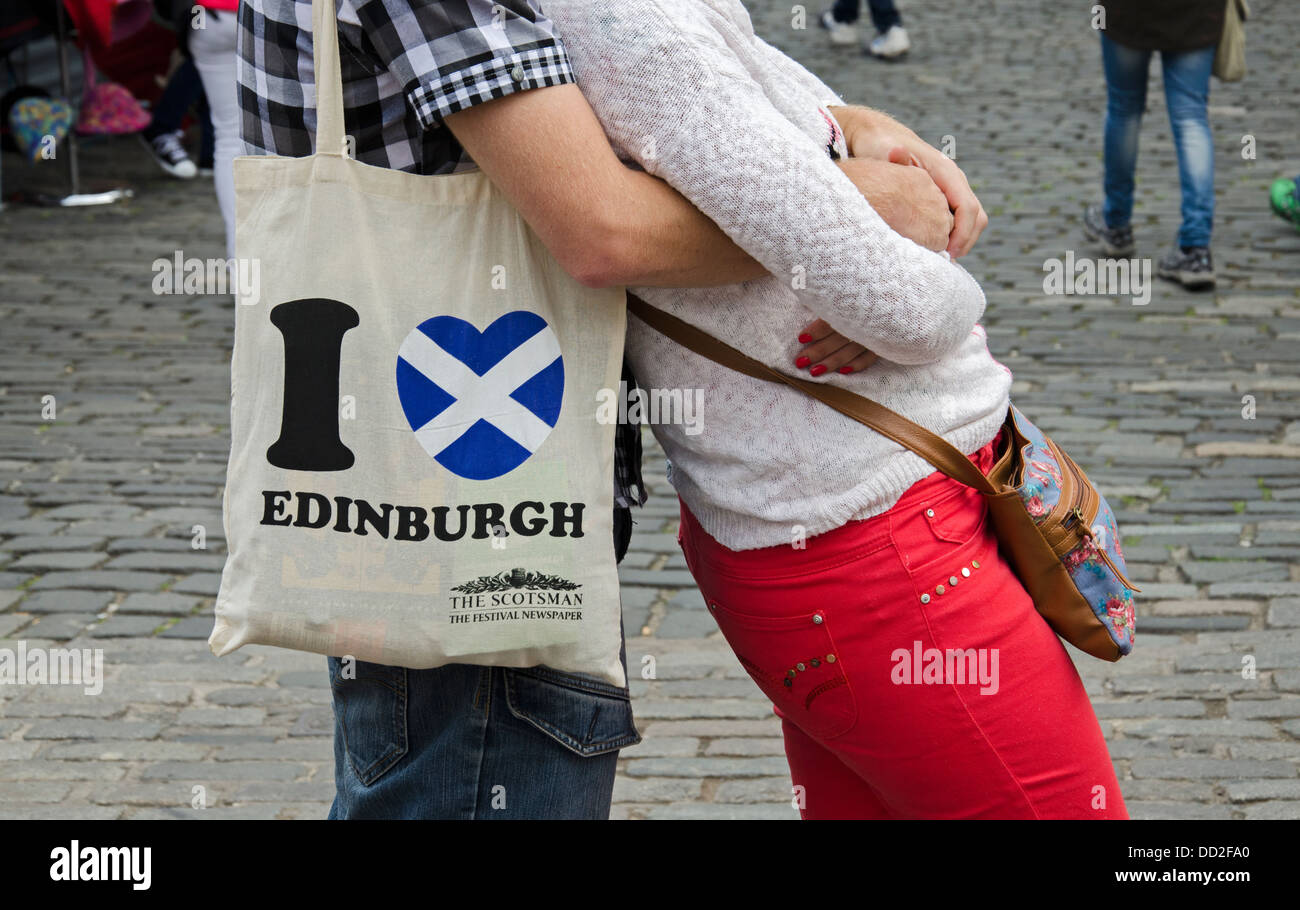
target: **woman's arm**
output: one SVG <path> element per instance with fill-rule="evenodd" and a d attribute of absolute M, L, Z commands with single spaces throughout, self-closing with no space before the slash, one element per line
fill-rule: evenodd
<path fill-rule="evenodd" d="M 985 299 L 977 283 L 959 266 L 892 231 L 818 144 L 778 112 L 709 22 L 701 4 L 661 4 L 650 0 L 548 0 L 546 11 L 559 26 L 582 87 L 608 135 L 652 173 L 665 179 L 775 276 L 788 276 L 799 300 L 843 335 L 900 364 L 935 361 L 963 342 L 983 311 Z"/>
<path fill-rule="evenodd" d="M 967 254 L 987 224 L 987 216 L 961 170 L 947 157 L 888 114 L 865 107 L 848 105 L 815 74 L 761 38 L 755 36 L 755 46 L 769 67 L 794 84 L 800 85 L 826 105 L 844 132 L 852 156 L 886 160 L 892 148 L 901 147 L 913 154 L 943 192 L 954 214 L 954 226 L 945 249 L 954 257 Z"/>

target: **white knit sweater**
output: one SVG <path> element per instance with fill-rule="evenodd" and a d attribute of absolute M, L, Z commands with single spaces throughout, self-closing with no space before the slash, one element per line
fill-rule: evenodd
<path fill-rule="evenodd" d="M 771 273 L 739 285 L 704 289 L 634 288 L 635 294 L 782 371 L 808 377 L 793 366 L 800 329 L 817 316 L 882 358 L 862 373 L 820 377 L 883 404 L 939 434 L 965 453 L 990 442 L 1005 416 L 1012 374 L 990 356 L 980 319 L 986 302 L 980 287 L 962 267 L 889 229 L 826 151 L 834 133 L 824 107 L 844 104 L 822 81 L 758 37 L 740 0 L 545 0 L 545 12 L 558 26 L 583 90 L 618 154 L 671 184 Z M 919 457 L 796 390 L 733 372 L 673 343 L 629 315 L 628 354 L 639 383 L 650 388 L 702 388 L 702 433 L 687 433 L 688 426 L 660 423 L 652 428 L 671 461 L 671 482 L 708 533 L 728 548 L 739 550 L 784 544 L 887 511 L 910 485 L 935 470 Z"/>

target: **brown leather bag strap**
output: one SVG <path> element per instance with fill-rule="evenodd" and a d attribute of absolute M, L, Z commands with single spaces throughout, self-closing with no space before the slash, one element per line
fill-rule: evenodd
<path fill-rule="evenodd" d="M 910 450 L 950 477 L 986 493 L 999 492 L 969 458 L 941 437 L 877 403 L 842 388 L 785 375 L 729 346 L 703 331 L 629 293 L 628 309 L 645 323 L 679 344 L 723 366 L 757 379 L 784 383 L 819 400 L 843 414 L 865 425 Z"/>

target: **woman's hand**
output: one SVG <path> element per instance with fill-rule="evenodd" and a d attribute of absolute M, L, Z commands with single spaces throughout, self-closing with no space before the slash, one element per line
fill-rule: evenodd
<path fill-rule="evenodd" d="M 862 345 L 848 339 L 836 332 L 823 320 L 818 319 L 806 326 L 799 337 L 800 342 L 806 345 L 797 354 L 796 367 L 808 370 L 815 377 L 831 371 L 849 374 L 864 370 L 879 358 Z"/>

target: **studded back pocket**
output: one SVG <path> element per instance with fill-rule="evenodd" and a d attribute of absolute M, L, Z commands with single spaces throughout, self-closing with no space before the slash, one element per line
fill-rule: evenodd
<path fill-rule="evenodd" d="M 710 600 L 709 607 L 724 636 L 746 670 L 775 706 L 779 715 L 793 723 L 814 738 L 826 739 L 843 734 L 853 727 L 857 719 L 857 706 L 830 629 L 826 610 L 785 616 L 758 616 L 736 612 Z"/>

